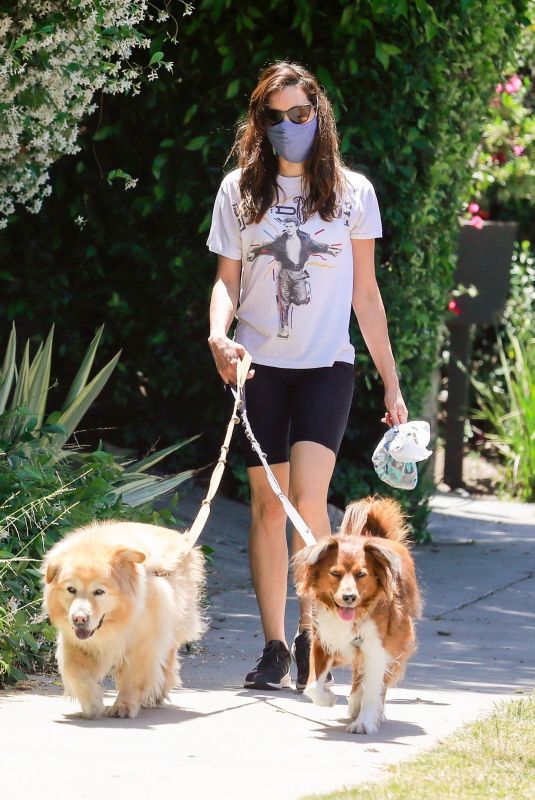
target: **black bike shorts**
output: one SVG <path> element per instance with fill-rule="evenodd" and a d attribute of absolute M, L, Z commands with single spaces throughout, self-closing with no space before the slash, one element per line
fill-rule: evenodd
<path fill-rule="evenodd" d="M 290 446 L 299 441 L 312 441 L 325 446 L 337 454 L 346 428 L 354 390 L 354 368 L 351 363 L 337 361 L 330 367 L 304 369 L 282 368 L 252 364 L 256 376 L 246 381 L 245 396 L 247 415 L 253 433 L 270 464 L 288 462 Z M 252 449 L 247 439 L 243 436 L 247 467 L 260 466 L 261 462 Z"/>

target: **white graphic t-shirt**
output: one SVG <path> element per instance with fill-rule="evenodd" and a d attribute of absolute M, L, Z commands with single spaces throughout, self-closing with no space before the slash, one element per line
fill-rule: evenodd
<path fill-rule="evenodd" d="M 289 368 L 310 368 L 330 366 L 336 361 L 354 362 L 354 349 L 350 342 L 349 331 L 353 285 L 352 239 L 374 239 L 382 236 L 380 213 L 372 183 L 361 174 L 345 170 L 346 186 L 340 201 L 336 217 L 327 223 L 317 213 L 304 221 L 302 177 L 277 176 L 278 198 L 260 222 L 246 225 L 238 210 L 240 198 L 238 185 L 240 170 L 234 170 L 225 177 L 217 194 L 207 246 L 213 252 L 242 262 L 241 282 L 235 339 L 244 346 L 257 364 Z"/>

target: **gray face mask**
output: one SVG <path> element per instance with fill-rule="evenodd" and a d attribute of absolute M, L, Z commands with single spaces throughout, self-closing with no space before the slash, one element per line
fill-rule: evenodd
<path fill-rule="evenodd" d="M 317 129 L 317 118 L 316 116 L 308 122 L 301 124 L 294 123 L 289 120 L 284 120 L 276 125 L 267 128 L 267 137 L 274 148 L 277 154 L 289 162 L 294 163 L 301 163 L 305 161 L 310 154 Z"/>

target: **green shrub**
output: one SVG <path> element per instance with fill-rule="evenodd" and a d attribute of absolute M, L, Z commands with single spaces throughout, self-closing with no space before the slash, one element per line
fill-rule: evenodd
<path fill-rule="evenodd" d="M 516 246 L 511 272 L 511 291 L 500 326 L 487 334 L 488 349 L 479 347 L 471 378 L 477 407 L 472 412 L 472 426 L 478 435 L 480 445 L 485 452 L 498 453 L 506 466 L 506 476 L 502 488 L 514 496 L 529 501 L 535 501 L 535 254 L 527 241 Z"/>
<path fill-rule="evenodd" d="M 482 419 L 490 424 L 491 430 L 486 436 L 486 440 L 492 444 L 504 458 L 507 476 L 505 487 L 511 494 L 529 502 L 535 501 L 535 334 L 524 329 L 517 333 L 509 326 L 504 335 L 498 332 L 497 345 L 500 366 L 506 391 L 499 391 L 497 385 L 489 386 L 474 380 L 479 408 L 474 414 L 475 419 Z"/>
<path fill-rule="evenodd" d="M 513 256 L 510 276 L 511 282 L 510 295 L 505 308 L 503 318 L 504 323 L 510 325 L 517 331 L 532 331 L 535 323 L 535 247 L 528 241 L 517 243 Z"/>
<path fill-rule="evenodd" d="M 497 346 L 497 332 L 505 335 L 506 326 L 519 335 L 534 329 L 535 323 L 535 251 L 528 240 L 515 243 L 510 272 L 510 292 L 498 326 L 484 326 L 477 328 L 472 353 L 472 373 L 476 380 L 493 387 L 498 387 L 498 391 L 503 393 L 506 389 Z M 470 405 L 475 405 L 475 394 L 472 392 Z"/>
<path fill-rule="evenodd" d="M 523 29 L 510 62 L 505 67 L 489 104 L 489 118 L 483 130 L 481 140 L 474 157 L 474 164 L 468 201 L 477 202 L 484 217 L 495 220 L 515 220 L 519 223 L 520 237 L 535 240 L 534 216 L 535 204 L 535 85 L 533 70 L 535 55 L 535 0 L 529 0 L 527 13 L 532 23 Z"/>

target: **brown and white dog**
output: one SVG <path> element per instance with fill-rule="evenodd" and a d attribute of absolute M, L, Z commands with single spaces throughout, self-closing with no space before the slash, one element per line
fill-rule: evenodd
<path fill-rule="evenodd" d="M 180 532 L 135 522 L 107 521 L 81 528 L 69 534 L 48 552 L 43 565 L 44 585 L 44 606 L 58 632 L 57 658 L 66 694 L 80 701 L 83 716 L 90 718 L 100 716 L 135 717 L 141 707 L 150 707 L 162 703 L 172 688 L 179 683 L 177 672 L 177 649 L 181 644 L 199 639 L 205 628 L 200 609 L 201 591 L 204 580 L 204 558 L 199 548 L 186 551 Z M 113 705 L 104 707 L 101 682 L 110 671 L 115 675 L 118 695 Z"/>
<path fill-rule="evenodd" d="M 415 649 L 414 621 L 421 612 L 421 601 L 412 558 L 406 545 L 407 529 L 399 504 L 393 499 L 369 498 L 348 505 L 338 534 L 300 551 L 293 560 L 298 595 L 311 599 L 311 649 L 309 678 L 304 693 L 317 705 L 332 706 L 337 698 L 324 684 L 331 667 L 352 665 L 352 687 L 349 699 L 350 733 L 375 733 L 384 719 L 384 705 L 387 686 L 395 685 L 403 676 L 407 660 Z"/>

